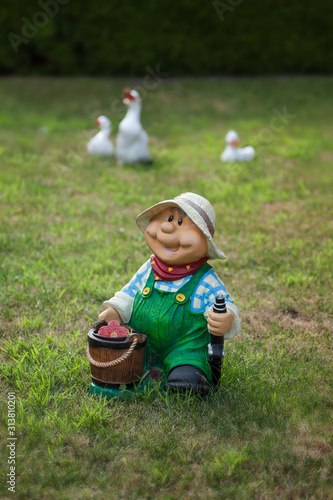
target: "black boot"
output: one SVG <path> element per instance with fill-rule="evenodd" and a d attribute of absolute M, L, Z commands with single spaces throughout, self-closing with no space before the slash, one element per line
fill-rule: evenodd
<path fill-rule="evenodd" d="M 207 394 L 211 388 L 204 374 L 201 370 L 194 366 L 190 365 L 181 365 L 177 366 L 170 371 L 167 381 L 166 386 L 172 390 L 180 392 L 191 391 L 196 394 Z"/>

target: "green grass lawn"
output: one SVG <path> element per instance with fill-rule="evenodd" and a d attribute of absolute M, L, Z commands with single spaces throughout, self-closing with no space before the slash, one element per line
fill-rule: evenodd
<path fill-rule="evenodd" d="M 96 131 L 93 120 L 101 113 L 112 119 L 114 138 L 125 108 L 118 100 L 123 87 L 143 83 L 101 79 L 0 79 L 1 111 L 0 174 L 1 260 L 0 275 L 1 341 L 1 498 L 38 499 L 327 499 L 333 497 L 332 280 L 333 80 L 319 78 L 296 78 L 166 80 L 144 97 L 142 121 L 151 138 L 152 166 L 117 166 L 115 160 L 92 159 L 86 155 L 86 142 Z M 160 394 L 156 388 L 133 399 L 106 401 L 89 395 L 90 367 L 85 355 L 87 332 L 103 308 L 102 302 L 119 290 L 150 255 L 135 221 L 137 214 L 152 204 L 189 190 L 208 197 L 217 212 L 216 242 L 229 258 L 213 265 L 239 306 L 242 322 L 241 334 L 227 343 L 220 390 L 204 400 Z M 243 144 L 253 144 L 258 152 L 255 161 L 244 165 L 222 164 L 219 159 L 227 130 L 237 129 Z M 16 492 L 8 491 L 9 458 L 7 408 L 9 390 L 16 393 Z"/>

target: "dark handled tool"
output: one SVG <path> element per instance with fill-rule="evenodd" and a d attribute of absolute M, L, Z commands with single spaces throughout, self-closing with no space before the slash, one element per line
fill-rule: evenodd
<path fill-rule="evenodd" d="M 212 373 L 213 383 L 214 386 L 217 386 L 219 382 L 221 374 L 221 366 L 223 361 L 224 353 L 224 336 L 218 336 L 211 334 L 211 342 L 208 346 L 208 361 L 210 365 Z M 216 297 L 213 307 L 213 311 L 219 313 L 226 313 L 227 311 L 224 295 L 220 294 Z"/>

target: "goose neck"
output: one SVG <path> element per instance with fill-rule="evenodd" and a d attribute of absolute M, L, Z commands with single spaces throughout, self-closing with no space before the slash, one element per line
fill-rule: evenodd
<path fill-rule="evenodd" d="M 141 106 L 140 105 L 136 105 L 136 106 L 129 107 L 127 112 L 127 116 L 128 118 L 139 119 L 140 117 L 141 110 Z"/>

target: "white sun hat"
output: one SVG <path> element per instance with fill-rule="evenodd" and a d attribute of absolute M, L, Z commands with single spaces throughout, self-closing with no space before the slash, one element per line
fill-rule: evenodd
<path fill-rule="evenodd" d="M 216 215 L 212 206 L 208 200 L 197 194 L 189 192 L 185 192 L 175 198 L 157 203 L 138 215 L 136 222 L 141 231 L 144 233 L 152 217 L 167 208 L 177 207 L 183 210 L 196 225 L 204 234 L 208 240 L 208 257 L 211 259 L 225 259 L 226 257 L 223 252 L 217 248 L 213 240 L 216 222 Z"/>

